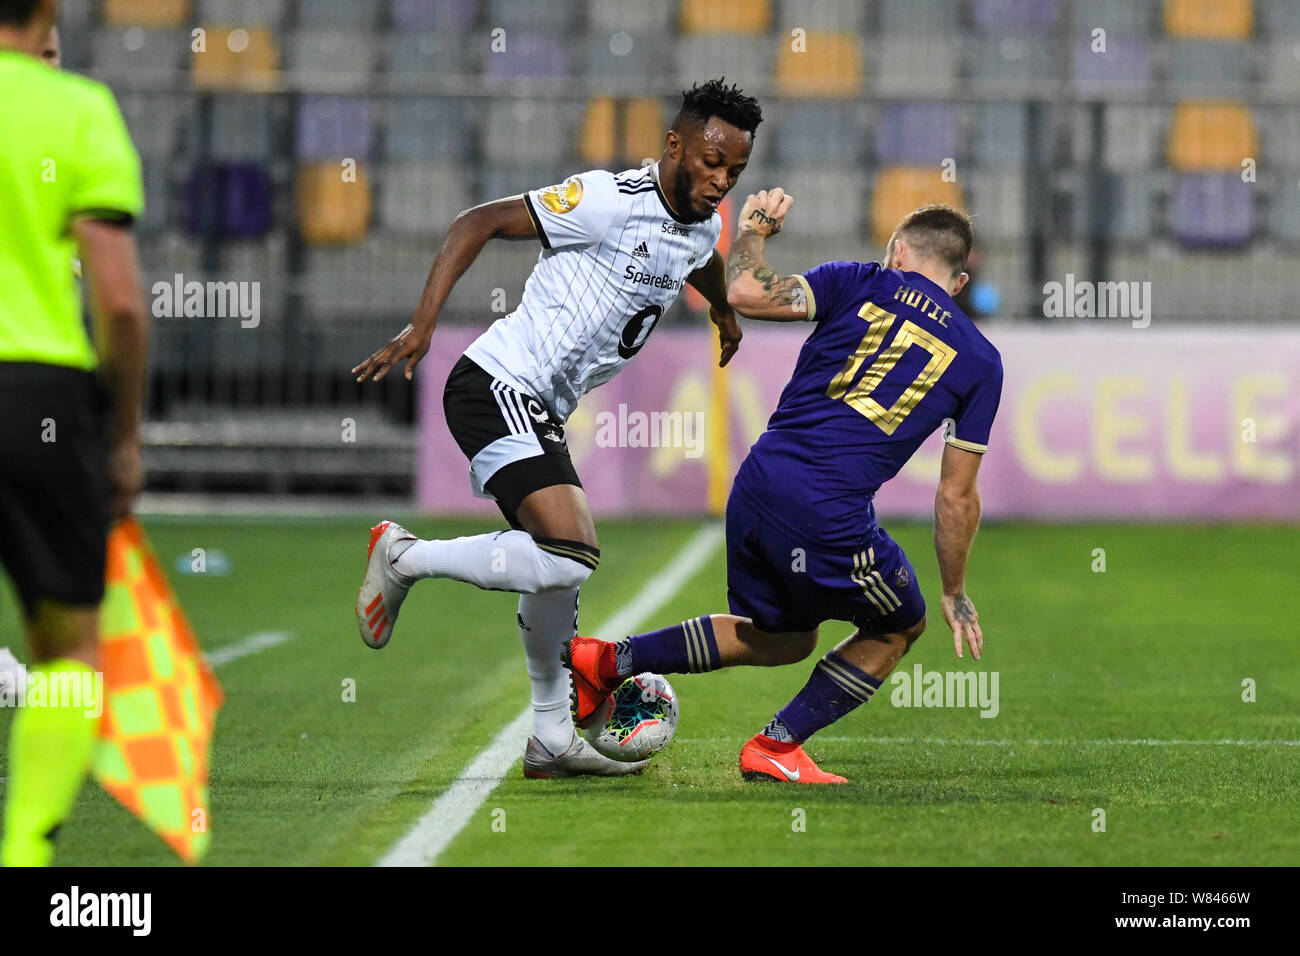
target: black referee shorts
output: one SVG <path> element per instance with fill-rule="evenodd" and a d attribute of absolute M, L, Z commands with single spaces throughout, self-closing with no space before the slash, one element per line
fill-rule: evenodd
<path fill-rule="evenodd" d="M 452 368 L 444 392 L 444 409 L 449 430 L 471 464 L 471 483 L 493 497 L 512 528 L 523 530 L 517 515 L 519 504 L 534 491 L 561 484 L 581 485 L 564 438 L 564 431 L 536 397 L 513 389 L 495 378 L 465 355 Z"/>
<path fill-rule="evenodd" d="M 0 562 L 14 583 L 27 618 L 31 619 L 41 598 L 72 606 L 97 606 L 103 597 L 109 515 L 108 432 L 109 396 L 95 373 L 40 363 L 0 362 Z"/>

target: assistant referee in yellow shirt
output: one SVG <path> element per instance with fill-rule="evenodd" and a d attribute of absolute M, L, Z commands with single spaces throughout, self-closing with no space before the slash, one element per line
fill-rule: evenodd
<path fill-rule="evenodd" d="M 98 664 L 98 607 L 103 595 L 109 521 L 125 516 L 142 482 L 139 430 L 147 354 L 148 322 L 142 299 L 131 223 L 144 209 L 139 161 L 112 93 L 101 84 L 54 69 L 40 59 L 56 15 L 56 0 L 0 0 L 0 561 L 19 595 L 35 674 L 44 674 L 48 687 L 69 686 Z M 85 707 L 46 705 L 20 707 L 11 726 L 0 860 L 4 865 L 47 865 L 53 857 L 55 832 L 70 811 L 90 763 L 97 725 Z M 79 255 L 95 321 L 94 344 L 86 334 L 72 260 Z"/>

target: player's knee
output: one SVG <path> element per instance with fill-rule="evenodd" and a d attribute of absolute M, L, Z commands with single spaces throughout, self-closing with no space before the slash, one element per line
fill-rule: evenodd
<path fill-rule="evenodd" d="M 600 550 L 584 542 L 552 538 L 534 538 L 545 571 L 539 577 L 541 585 L 539 591 L 568 590 L 581 587 L 599 565 Z"/>
<path fill-rule="evenodd" d="M 818 630 L 806 632 L 799 632 L 791 635 L 788 642 L 789 656 L 787 663 L 794 663 L 807 659 L 815 650 L 818 643 Z"/>
<path fill-rule="evenodd" d="M 925 631 L 927 624 L 927 620 L 924 615 L 915 625 L 901 632 L 898 636 L 901 640 L 903 644 L 902 653 L 906 654 L 913 644 Z"/>

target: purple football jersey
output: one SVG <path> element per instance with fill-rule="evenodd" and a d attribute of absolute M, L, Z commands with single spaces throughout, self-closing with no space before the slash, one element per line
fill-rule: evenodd
<path fill-rule="evenodd" d="M 1002 368 L 1000 355 L 944 290 L 919 273 L 885 269 L 878 263 L 828 262 L 803 275 L 814 328 L 800 351 L 795 369 L 766 428 L 738 472 L 735 487 L 789 532 L 825 544 L 852 544 L 869 536 L 876 528 L 872 496 L 883 483 L 894 477 L 927 437 L 948 420 L 945 441 L 968 451 L 984 453 L 1001 395 Z"/>

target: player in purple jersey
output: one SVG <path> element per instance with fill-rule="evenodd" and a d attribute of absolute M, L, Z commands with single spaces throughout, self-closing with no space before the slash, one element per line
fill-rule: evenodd
<path fill-rule="evenodd" d="M 820 660 L 806 686 L 741 751 L 740 768 L 744 778 L 809 783 L 843 783 L 845 778 L 821 771 L 800 746 L 811 735 L 870 699 L 926 627 L 925 604 L 916 574 L 904 551 L 877 524 L 872 499 L 878 487 L 895 476 L 926 438 L 946 422 L 933 534 L 942 582 L 941 609 L 960 659 L 965 645 L 978 660 L 984 644 L 977 613 L 965 590 L 966 563 L 981 513 L 976 477 L 1000 398 L 1003 373 L 999 353 L 951 300 L 969 278 L 964 270 L 973 240 L 969 218 L 947 205 L 924 206 L 904 218 L 889 240 L 884 263 L 829 262 L 800 275 L 779 277 L 764 258 L 764 241 L 780 230 L 793 198 L 777 188 L 748 197 L 727 262 L 728 300 L 739 313 L 763 320 L 815 322 L 776 410 L 736 476 L 726 515 L 729 615 L 716 614 L 614 643 L 575 637 L 567 653 L 578 715 L 594 709 L 627 676 L 641 672 L 690 673 L 743 664 L 772 666 L 802 660 L 814 650 L 823 620 L 851 621 L 857 629 Z"/>

